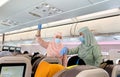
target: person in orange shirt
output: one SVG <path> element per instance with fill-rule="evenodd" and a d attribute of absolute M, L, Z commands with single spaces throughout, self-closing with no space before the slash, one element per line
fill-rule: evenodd
<path fill-rule="evenodd" d="M 53 75 L 54 75 L 58 72 L 64 69 L 65 69 L 65 67 L 59 64 L 51 64 L 45 61 L 41 61 L 43 62 L 40 62 L 36 71 L 35 76 L 36 77 L 53 77 Z"/>

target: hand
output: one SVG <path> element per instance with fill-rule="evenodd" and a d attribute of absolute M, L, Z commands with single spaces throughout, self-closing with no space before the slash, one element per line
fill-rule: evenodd
<path fill-rule="evenodd" d="M 42 28 L 42 24 L 38 24 L 38 30 L 41 30 Z"/>
<path fill-rule="evenodd" d="M 62 55 L 62 57 L 65 53 L 66 55 L 68 51 L 68 49 L 69 48 L 65 47 L 61 49 L 63 50 L 60 51 L 60 55 Z"/>

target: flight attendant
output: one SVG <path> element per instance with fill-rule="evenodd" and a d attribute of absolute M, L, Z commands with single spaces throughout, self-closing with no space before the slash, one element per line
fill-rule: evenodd
<path fill-rule="evenodd" d="M 66 54 L 62 53 L 60 52 L 62 52 L 62 48 L 64 48 L 63 44 L 62 43 L 62 34 L 60 32 L 56 33 L 52 41 L 48 42 L 44 41 L 41 37 L 41 31 L 42 25 L 40 24 L 39 23 L 38 28 L 36 36 L 36 39 L 39 44 L 46 49 L 47 53 L 47 57 L 54 57 L 58 58 L 61 62 L 63 66 L 66 66 L 67 62 L 66 64 L 67 60 L 67 58 Z"/>
<path fill-rule="evenodd" d="M 64 47 L 64 53 L 65 51 L 67 55 L 78 54 L 78 57 L 84 61 L 86 65 L 99 66 L 102 61 L 102 57 L 101 50 L 98 44 L 97 43 L 95 38 L 94 37 L 94 36 L 90 30 L 86 27 L 79 29 L 78 33 L 79 31 L 79 39 L 81 42 L 81 44 L 75 48 L 71 49 L 68 49 L 68 52 L 66 47 L 65 49 Z"/>

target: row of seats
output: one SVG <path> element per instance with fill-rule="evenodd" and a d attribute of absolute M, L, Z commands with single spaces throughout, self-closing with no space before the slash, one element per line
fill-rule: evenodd
<path fill-rule="evenodd" d="M 59 60 L 55 58 L 45 58 L 45 56 L 43 56 L 39 58 L 34 62 L 33 66 L 31 66 L 31 64 L 30 60 L 24 57 L 20 56 L 19 57 L 17 56 L 8 56 L 4 57 L 1 57 L 0 60 L 0 76 L 3 77 L 9 77 L 13 75 L 20 77 L 30 77 L 34 77 L 34 75 L 36 71 L 38 64 L 42 61 L 46 61 L 50 63 L 61 64 Z M 76 66 L 75 68 L 71 69 L 66 69 L 59 72 L 54 75 L 54 77 L 74 77 L 72 76 L 79 77 L 89 77 L 87 76 L 94 77 L 120 77 L 120 65 L 110 65 L 105 67 L 104 69 L 91 66 L 83 65 L 79 65 L 81 66 Z M 32 76 L 31 75 L 31 73 L 33 73 Z M 75 72 L 72 72 L 73 71 Z"/>

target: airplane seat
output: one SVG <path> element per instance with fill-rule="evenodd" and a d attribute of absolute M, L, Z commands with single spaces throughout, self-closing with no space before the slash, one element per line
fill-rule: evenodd
<path fill-rule="evenodd" d="M 46 57 L 41 61 L 45 61 L 52 64 L 62 64 L 62 63 L 58 58 L 50 57 Z"/>
<path fill-rule="evenodd" d="M 114 65 L 113 71 L 112 72 L 112 76 L 110 77 L 120 77 L 120 65 Z"/>
<path fill-rule="evenodd" d="M 27 58 L 31 61 L 31 58 L 29 54 L 24 54 L 23 56 Z"/>
<path fill-rule="evenodd" d="M 108 72 L 109 76 L 110 77 L 120 77 L 120 65 L 106 65 L 103 69 Z"/>
<path fill-rule="evenodd" d="M 0 60 L 0 76 L 3 77 L 31 77 L 31 72 L 32 68 L 31 65 L 30 60 L 24 57 L 20 56 L 19 57 L 17 56 L 4 56 L 6 57 L 1 57 Z"/>
<path fill-rule="evenodd" d="M 79 65 L 72 68 L 68 69 L 65 69 L 55 74 L 53 77 L 109 77 L 108 73 L 104 70 L 100 68 L 94 67 L 96 66 L 83 65 Z"/>
<path fill-rule="evenodd" d="M 25 55 L 17 55 L 15 56 L 21 57 L 25 57 L 31 61 L 31 57 L 27 54 L 23 54 Z"/>
<path fill-rule="evenodd" d="M 108 73 L 104 70 L 100 68 L 96 68 L 98 69 L 92 69 L 83 71 L 76 75 L 78 76 L 75 77 L 109 77 Z"/>

